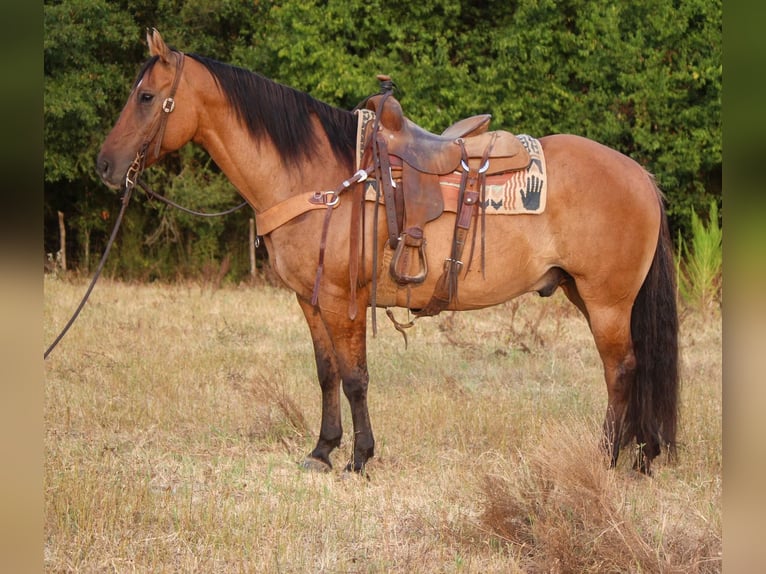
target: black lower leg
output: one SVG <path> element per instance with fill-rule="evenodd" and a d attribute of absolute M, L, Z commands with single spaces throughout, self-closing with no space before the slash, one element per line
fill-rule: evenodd
<path fill-rule="evenodd" d="M 367 395 L 368 377 L 366 371 L 355 377 L 351 377 L 343 381 L 344 392 L 350 404 L 354 429 L 354 442 L 353 455 L 346 468 L 348 471 L 362 472 L 368 460 L 374 456 L 374 438 L 371 427 L 367 405 Z"/>

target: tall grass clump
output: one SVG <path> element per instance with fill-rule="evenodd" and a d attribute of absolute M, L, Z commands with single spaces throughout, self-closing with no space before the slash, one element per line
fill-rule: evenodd
<path fill-rule="evenodd" d="M 621 468 L 611 470 L 597 446 L 598 435 L 592 420 L 574 419 L 551 422 L 536 444 L 519 451 L 517 458 L 496 461 L 493 472 L 486 474 L 482 490 L 483 510 L 479 519 L 485 531 L 497 537 L 497 545 L 506 546 L 524 572 L 531 574 L 576 572 L 581 574 L 610 572 L 677 573 L 716 573 L 721 571 L 720 536 L 716 526 L 705 516 L 703 508 L 716 498 L 715 488 L 699 485 L 665 469 L 659 478 L 649 479 Z"/>
<path fill-rule="evenodd" d="M 690 247 L 679 234 L 679 247 L 677 256 L 678 286 L 681 297 L 689 305 L 704 311 L 720 303 L 722 284 L 722 228 L 719 222 L 719 213 L 716 201 L 711 201 L 707 226 L 693 209 L 691 213 L 691 224 L 692 234 Z"/>

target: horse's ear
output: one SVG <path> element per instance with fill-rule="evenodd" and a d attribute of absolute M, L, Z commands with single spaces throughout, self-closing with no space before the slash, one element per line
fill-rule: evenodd
<path fill-rule="evenodd" d="M 170 63 L 170 50 L 165 43 L 160 34 L 155 28 L 147 29 L 147 42 L 151 56 L 157 56 L 166 63 Z"/>

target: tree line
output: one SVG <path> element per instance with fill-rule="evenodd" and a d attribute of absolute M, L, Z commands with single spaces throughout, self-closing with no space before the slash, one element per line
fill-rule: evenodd
<path fill-rule="evenodd" d="M 461 117 L 479 113 L 492 113 L 492 128 L 540 136 L 552 133 L 573 133 L 593 139 L 633 157 L 654 174 L 666 197 L 673 236 L 690 237 L 692 213 L 705 218 L 713 201 L 721 209 L 722 145 L 722 0 L 648 0 L 632 3 L 591 0 L 538 0 L 467 2 L 444 0 L 285 0 L 280 2 L 223 0 L 44 0 L 44 253 L 59 251 L 59 212 L 65 215 L 68 267 L 87 273 L 97 263 L 119 209 L 119 197 L 100 182 L 95 170 L 95 155 L 124 104 L 137 71 L 148 57 L 145 28 L 156 27 L 170 45 L 258 72 L 333 105 L 349 109 L 378 89 L 376 73 L 390 74 L 408 116 L 427 129 L 438 132 Z M 138 195 L 132 202 L 106 270 L 113 276 L 133 280 L 170 280 L 219 273 L 225 261 L 227 280 L 240 281 L 249 271 L 248 223 L 253 211 L 246 209 L 223 218 L 197 218 Z M 144 180 L 171 199 L 198 210 L 218 211 L 239 203 L 240 197 L 204 151 L 189 145 L 146 171 Z M 262 265 L 266 252 L 258 251 Z"/>

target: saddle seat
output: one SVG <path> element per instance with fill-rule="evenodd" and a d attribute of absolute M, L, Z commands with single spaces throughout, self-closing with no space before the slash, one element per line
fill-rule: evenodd
<path fill-rule="evenodd" d="M 444 175 L 460 170 L 463 157 L 460 143 L 464 145 L 468 166 L 478 168 L 488 146 L 493 143 L 488 158 L 489 164 L 486 174 L 497 174 L 524 168 L 530 163 L 528 153 L 522 144 L 512 133 L 500 130 L 487 131 L 491 115 L 483 115 L 466 118 L 449 127 L 440 136 L 427 131 L 407 118 L 403 121 L 403 129 L 398 132 L 386 131 L 388 150 L 391 155 L 399 158 L 420 172 L 436 175 Z M 478 122 L 485 121 L 464 135 L 452 135 L 471 128 L 471 122 Z"/>
<path fill-rule="evenodd" d="M 389 154 L 399 158 L 421 173 L 444 175 L 459 170 L 463 154 L 461 143 L 465 148 L 466 158 L 478 161 L 484 156 L 490 141 L 494 139 L 489 155 L 489 173 L 501 173 L 525 167 L 530 163 L 528 153 L 519 140 L 508 131 L 488 131 L 491 114 L 481 114 L 463 119 L 455 123 L 439 134 L 429 132 L 404 116 L 401 105 L 391 93 L 375 95 L 367 99 L 365 107 L 375 112 L 379 117 L 379 130 L 385 137 Z M 391 79 L 381 74 L 378 78 L 382 83 Z"/>
<path fill-rule="evenodd" d="M 491 118 L 491 114 L 481 114 L 479 115 L 471 116 L 458 121 L 447 128 L 441 133 L 441 137 L 451 139 L 472 137 L 487 132 Z"/>

